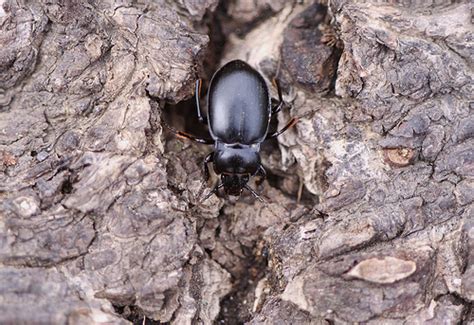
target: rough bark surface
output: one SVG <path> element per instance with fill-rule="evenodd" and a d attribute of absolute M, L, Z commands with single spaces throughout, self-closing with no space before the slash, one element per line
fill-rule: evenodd
<path fill-rule="evenodd" d="M 319 324 L 363 322 L 371 324 L 474 323 L 474 145 L 473 84 L 474 32 L 470 2 L 388 3 L 341 0 L 320 3 L 311 1 L 183 0 L 176 1 L 6 0 L 0 10 L 0 323 L 74 324 L 110 323 L 241 324 Z M 178 103 L 191 97 L 194 82 L 199 75 L 207 81 L 215 68 L 233 58 L 245 59 L 268 79 L 279 78 L 288 105 L 278 116 L 280 126 L 291 116 L 300 118 L 295 128 L 262 147 L 262 158 L 270 176 L 258 189 L 269 203 L 262 204 L 246 193 L 239 199 L 214 196 L 199 204 L 209 185 L 202 183 L 202 161 L 211 148 L 180 140 L 163 130 L 162 123 L 166 116 L 175 127 L 195 131 L 192 102 Z"/>

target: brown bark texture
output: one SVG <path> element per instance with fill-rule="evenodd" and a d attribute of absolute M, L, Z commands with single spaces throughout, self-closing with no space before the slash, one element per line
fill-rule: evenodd
<path fill-rule="evenodd" d="M 474 324 L 474 148 L 473 83 L 474 49 L 473 6 L 471 1 L 417 1 L 167 0 L 145 1 L 119 0 L 3 0 L 0 12 L 0 324 L 125 324 L 130 322 L 149 324 L 341 324 L 358 322 L 369 324 Z M 164 122 L 189 133 L 207 133 L 198 123 L 192 98 L 196 79 L 201 76 L 207 86 L 214 70 L 231 59 L 243 59 L 262 73 L 276 96 L 271 80 L 277 77 L 283 89 L 285 107 L 272 122 L 271 129 L 281 127 L 292 117 L 299 117 L 297 125 L 279 137 L 262 145 L 261 156 L 269 178 L 262 184 L 250 183 L 266 199 L 264 204 L 245 191 L 240 198 L 214 196 L 200 203 L 213 184 L 203 183 L 202 162 L 212 148 L 175 137 L 162 126 Z"/>

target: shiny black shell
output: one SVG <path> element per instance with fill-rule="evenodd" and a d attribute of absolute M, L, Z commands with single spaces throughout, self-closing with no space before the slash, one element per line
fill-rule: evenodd
<path fill-rule="evenodd" d="M 245 62 L 239 60 L 235 60 L 226 64 L 214 73 L 209 87 L 207 100 L 208 106 L 208 120 L 210 133 L 214 140 L 228 144 L 240 144 L 249 145 L 262 142 L 265 138 L 267 134 L 271 113 L 271 100 L 267 84 L 261 75 Z"/>

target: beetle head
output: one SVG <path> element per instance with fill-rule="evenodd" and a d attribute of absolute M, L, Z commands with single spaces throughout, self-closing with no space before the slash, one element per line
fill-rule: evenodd
<path fill-rule="evenodd" d="M 249 175 L 235 174 L 223 174 L 221 175 L 221 179 L 224 189 L 225 193 L 228 195 L 239 196 L 249 180 Z"/>
<path fill-rule="evenodd" d="M 214 154 L 214 169 L 218 175 L 222 173 L 234 175 L 235 174 L 244 174 L 254 175 L 260 166 L 259 145 L 243 145 L 239 144 L 231 145 L 221 143 L 217 143 L 217 147 Z M 234 178 L 234 182 L 238 181 Z"/>

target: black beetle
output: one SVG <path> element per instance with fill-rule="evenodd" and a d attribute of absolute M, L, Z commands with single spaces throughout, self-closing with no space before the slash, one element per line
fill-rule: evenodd
<path fill-rule="evenodd" d="M 214 73 L 209 86 L 207 98 L 208 118 L 203 116 L 200 105 L 201 80 L 196 80 L 195 96 L 198 118 L 200 122 L 208 124 L 211 139 L 197 138 L 184 132 L 177 131 L 165 124 L 172 131 L 179 136 L 205 144 L 214 144 L 215 148 L 204 160 L 204 174 L 206 182 L 209 177 L 208 163 L 212 162 L 216 174 L 221 175 L 221 182 L 204 199 L 206 199 L 223 187 L 226 194 L 230 195 L 239 196 L 244 188 L 250 191 L 253 195 L 262 200 L 258 195 L 247 183 L 251 176 L 261 176 L 263 181 L 267 174 L 261 163 L 259 152 L 261 144 L 264 140 L 278 136 L 296 123 L 297 119 L 293 118 L 280 130 L 272 133 L 268 133 L 271 116 L 281 110 L 283 104 L 282 95 L 278 82 L 274 80 L 279 96 L 278 103 L 272 107 L 268 86 L 261 74 L 246 63 L 240 60 L 234 60 L 226 64 Z"/>

